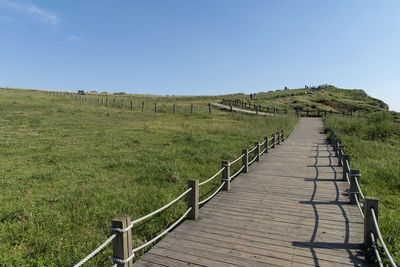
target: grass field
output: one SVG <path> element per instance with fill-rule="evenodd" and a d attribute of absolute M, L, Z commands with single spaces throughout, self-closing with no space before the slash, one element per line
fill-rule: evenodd
<path fill-rule="evenodd" d="M 143 216 L 173 199 L 187 188 L 187 179 L 192 178 L 202 181 L 214 174 L 220 167 L 222 160 L 232 160 L 240 155 L 242 148 L 252 147 L 255 141 L 262 141 L 263 137 L 283 128 L 289 134 L 298 120 L 294 117 L 288 116 L 265 117 L 244 115 L 213 110 L 212 114 L 208 115 L 206 103 L 210 99 L 200 99 L 197 103 L 203 111 L 193 114 L 182 112 L 175 114 L 167 112 L 155 114 L 152 108 L 143 113 L 139 110 L 122 110 L 60 96 L 51 96 L 33 91 L 0 89 L 0 188 L 0 266 L 72 266 L 94 249 L 110 235 L 109 226 L 114 217 L 125 214 L 135 218 Z M 134 245 L 140 244 L 154 236 L 183 213 L 186 205 L 184 200 L 146 223 L 133 228 Z M 90 261 L 89 266 L 104 266 L 110 263 L 110 247 Z M 217 187 L 219 183 L 218 179 L 201 189 L 201 199 Z M 188 106 L 183 98 L 179 104 Z"/>
<path fill-rule="evenodd" d="M 365 119 L 348 118 L 340 116 L 328 116 L 325 120 L 326 131 L 334 130 L 346 148 L 346 153 L 351 155 L 351 168 L 360 169 L 362 175 L 361 180 L 361 188 L 365 195 L 378 197 L 380 201 L 379 208 L 379 215 L 380 225 L 385 241 L 393 255 L 395 256 L 396 262 L 400 260 L 400 151 L 400 123 L 394 123 L 390 116 L 386 113 L 381 113 L 372 115 Z"/>

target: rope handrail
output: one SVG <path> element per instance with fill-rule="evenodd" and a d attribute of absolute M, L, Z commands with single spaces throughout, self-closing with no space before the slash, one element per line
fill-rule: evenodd
<path fill-rule="evenodd" d="M 361 216 L 364 220 L 364 216 L 365 217 L 361 207 L 361 205 L 358 198 L 357 194 L 353 197 L 355 197 L 355 200 Z"/>
<path fill-rule="evenodd" d="M 208 179 L 200 183 L 199 182 L 199 186 L 203 185 L 209 182 L 215 178 L 220 174 L 221 174 L 221 172 L 226 168 L 224 167 L 222 168 L 218 171 L 218 172 Z"/>
<path fill-rule="evenodd" d="M 346 173 L 346 179 L 349 185 L 350 185 L 350 182 L 349 173 Z"/>
<path fill-rule="evenodd" d="M 148 246 L 163 236 L 167 233 L 184 219 L 191 210 L 192 208 L 191 206 L 181 217 L 165 230 L 157 236 L 152 239 L 144 244 L 132 250 L 132 254 L 133 254 L 138 251 Z"/>
<path fill-rule="evenodd" d="M 268 140 L 273 141 L 274 138 L 272 137 Z"/>
<path fill-rule="evenodd" d="M 232 179 L 239 175 L 244 168 L 245 166 L 244 164 L 236 173 L 231 176 L 231 180 Z"/>
<path fill-rule="evenodd" d="M 387 257 L 388 257 L 389 261 L 393 267 L 396 267 L 396 265 L 391 255 L 388 250 L 384 241 L 383 240 L 379 227 L 376 217 L 375 212 L 373 208 L 371 208 L 370 211 L 371 211 L 371 215 L 378 238 L 384 250 Z"/>
<path fill-rule="evenodd" d="M 189 188 L 183 193 L 175 199 L 164 206 L 153 212 L 147 215 L 135 220 L 131 223 L 132 226 L 148 218 L 153 216 L 166 209 L 178 201 L 182 198 L 193 189 L 191 188 Z"/>
<path fill-rule="evenodd" d="M 254 151 L 256 151 L 254 150 L 258 147 L 256 146 L 250 150 L 248 150 L 248 153 L 252 153 Z"/>
<path fill-rule="evenodd" d="M 264 148 L 260 153 L 260 154 L 264 154 L 267 149 L 268 148 Z"/>
<path fill-rule="evenodd" d="M 272 144 L 268 147 L 269 149 L 273 147 L 273 144 Z"/>
<path fill-rule="evenodd" d="M 225 184 L 226 182 L 224 181 L 218 189 L 211 195 L 202 201 L 199 202 L 199 205 L 201 205 L 207 202 L 217 194 L 222 188 Z"/>
<path fill-rule="evenodd" d="M 266 140 L 264 138 L 264 141 L 260 143 L 260 146 L 263 146 L 265 144 Z"/>
<path fill-rule="evenodd" d="M 241 155 L 241 156 L 234 160 L 235 161 L 230 162 L 229 166 L 230 164 L 230 166 L 234 164 L 244 157 L 244 154 Z"/>
<path fill-rule="evenodd" d="M 357 178 L 353 179 L 355 180 L 355 184 L 356 184 L 358 190 L 358 194 L 362 197 L 363 200 L 365 200 L 365 198 L 364 194 L 363 194 L 361 189 Z"/>
<path fill-rule="evenodd" d="M 254 157 L 251 161 L 248 162 L 249 167 L 252 163 L 254 163 L 257 158 L 258 157 Z"/>
<path fill-rule="evenodd" d="M 94 250 L 83 259 L 81 261 L 74 265 L 74 267 L 79 267 L 86 263 L 87 261 L 97 254 L 113 240 L 117 235 L 117 233 L 115 233 L 112 235 L 104 242 L 97 248 Z"/>
<path fill-rule="evenodd" d="M 374 250 L 376 258 L 377 258 L 378 263 L 380 267 L 383 267 L 383 265 L 378 249 L 376 245 L 376 242 L 373 232 L 370 232 L 371 242 L 372 240 L 372 246 Z"/>

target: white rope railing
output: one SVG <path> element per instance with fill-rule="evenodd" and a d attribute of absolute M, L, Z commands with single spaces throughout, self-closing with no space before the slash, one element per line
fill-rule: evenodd
<path fill-rule="evenodd" d="M 361 189 L 357 178 L 354 178 L 358 191 L 358 194 L 363 198 L 361 199 L 365 200 L 365 198 L 364 194 L 363 194 Z"/>
<path fill-rule="evenodd" d="M 233 161 L 232 162 L 231 161 L 229 165 L 233 165 L 234 164 L 244 157 L 244 154 L 242 154 L 242 155 Z"/>
<path fill-rule="evenodd" d="M 97 248 L 83 259 L 78 263 L 73 266 L 75 267 L 79 267 L 86 263 L 87 261 L 97 254 L 105 247 L 110 243 L 111 243 L 113 239 L 117 236 L 117 233 L 115 233 L 112 235 L 104 242 Z"/>
<path fill-rule="evenodd" d="M 250 165 L 255 162 L 256 158 L 257 160 L 257 155 L 255 158 L 248 162 L 248 165 Z"/>
<path fill-rule="evenodd" d="M 372 246 L 374 250 L 375 255 L 377 259 L 378 263 L 380 267 L 383 267 L 383 264 L 377 247 L 375 238 L 373 232 L 370 232 L 371 242 L 372 240 Z"/>
<path fill-rule="evenodd" d="M 350 181 L 349 174 L 347 171 L 346 173 L 345 176 L 346 174 L 346 179 L 349 185 L 350 185 Z"/>
<path fill-rule="evenodd" d="M 364 220 L 364 213 L 363 213 L 361 205 L 358 198 L 357 194 L 355 194 L 355 197 L 354 195 L 356 203 L 359 210 L 360 214 Z"/>
<path fill-rule="evenodd" d="M 243 165 L 236 173 L 231 176 L 231 179 L 235 178 L 237 176 L 241 173 L 245 166 Z"/>
<path fill-rule="evenodd" d="M 257 147 L 256 145 L 255 147 L 248 151 L 248 153 L 250 153 L 254 152 Z"/>
<path fill-rule="evenodd" d="M 128 262 L 134 258 L 136 252 L 148 246 L 159 239 L 166 234 L 173 228 L 183 220 L 191 210 L 192 208 L 191 206 L 181 217 L 165 230 L 161 233 L 149 241 L 142 245 L 132 250 L 132 253 L 130 257 L 126 259 L 120 259 L 113 257 L 111 257 L 111 261 L 119 263 L 124 264 Z"/>
<path fill-rule="evenodd" d="M 217 194 L 222 188 L 225 184 L 227 182 L 223 182 L 217 190 L 211 195 L 202 201 L 198 203 L 200 204 L 198 205 L 201 205 L 207 202 Z"/>
<path fill-rule="evenodd" d="M 260 142 L 260 146 L 263 146 L 265 144 L 266 140 L 265 138 L 264 140 L 261 144 Z"/>
<path fill-rule="evenodd" d="M 371 208 L 371 212 L 372 218 L 377 235 L 380 242 L 384 250 L 387 257 L 388 257 L 389 261 L 393 267 L 396 267 L 396 265 L 391 255 L 388 250 L 384 241 L 383 240 L 379 227 L 376 217 L 375 212 L 373 208 Z"/>
<path fill-rule="evenodd" d="M 222 173 L 222 171 L 226 168 L 224 167 L 222 168 L 218 171 L 218 172 L 208 179 L 200 183 L 199 182 L 199 186 L 203 185 L 209 182 L 215 178 L 220 174 Z"/>
<path fill-rule="evenodd" d="M 264 148 L 260 153 L 261 155 L 264 154 L 267 149 L 268 148 Z"/>
<path fill-rule="evenodd" d="M 273 144 L 272 144 L 267 148 L 271 149 L 273 146 Z"/>

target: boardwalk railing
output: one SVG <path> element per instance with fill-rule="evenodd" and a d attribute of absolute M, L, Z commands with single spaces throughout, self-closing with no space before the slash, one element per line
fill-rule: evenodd
<path fill-rule="evenodd" d="M 288 110 L 286 109 L 279 109 L 275 107 L 267 107 L 259 105 L 253 104 L 252 103 L 240 100 L 223 99 L 221 102 L 221 104 L 231 105 L 239 107 L 245 109 L 253 110 L 257 112 L 262 112 L 274 114 L 280 114 L 278 113 L 284 114 L 288 114 Z"/>
<path fill-rule="evenodd" d="M 160 208 L 144 216 L 133 221 L 127 216 L 119 217 L 112 220 L 111 227 L 112 235 L 97 248 L 74 266 L 77 267 L 84 264 L 112 242 L 113 244 L 113 254 L 111 258 L 113 266 L 122 267 L 132 266 L 135 253 L 151 245 L 169 232 L 186 218 L 196 220 L 199 215 L 199 207 L 206 203 L 222 190 L 229 192 L 232 180 L 242 173 L 247 173 L 249 169 L 248 167 L 255 162 L 260 160 L 260 156 L 267 152 L 285 140 L 285 133 L 282 129 L 270 137 L 265 137 L 263 142 L 256 142 L 254 147 L 249 150 L 244 148 L 241 155 L 231 162 L 224 160 L 222 162 L 221 169 L 211 177 L 200 183 L 196 180 L 192 179 L 188 180 L 188 189 L 172 201 Z M 148 219 L 172 206 L 187 195 L 187 203 L 188 209 L 182 214 L 183 215 L 161 233 L 149 241 L 133 249 L 131 230 L 133 226 Z M 200 187 L 210 182 L 219 176 L 221 174 L 221 184 L 212 194 L 203 200 L 199 202 L 199 191 Z M 236 172 L 231 175 L 231 166 L 237 164 L 242 164 Z M 249 162 L 249 155 L 253 158 Z"/>
<path fill-rule="evenodd" d="M 393 267 L 397 267 L 382 237 L 379 226 L 379 202 L 377 198 L 365 196 L 362 191 L 360 185 L 360 176 L 361 178 L 360 170 L 356 169 L 351 169 L 350 164 L 350 159 L 349 155 L 344 153 L 344 146 L 341 145 L 339 138 L 335 135 L 334 131 L 330 131 L 330 136 L 331 144 L 334 148 L 335 154 L 338 158 L 338 163 L 343 169 L 343 180 L 347 180 L 350 187 L 349 191 L 351 204 L 356 204 L 364 221 L 364 246 L 368 249 L 373 248 L 379 266 L 383 266 L 383 265 L 377 243 L 377 238 L 388 260 Z"/>

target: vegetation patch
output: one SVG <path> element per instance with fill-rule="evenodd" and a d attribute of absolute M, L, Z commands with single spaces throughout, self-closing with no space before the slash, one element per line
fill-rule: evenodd
<path fill-rule="evenodd" d="M 242 149 L 253 147 L 255 141 L 262 141 L 264 137 L 283 129 L 289 135 L 298 120 L 293 116 L 252 116 L 213 110 L 209 115 L 207 103 L 221 100 L 214 97 L 158 97 L 157 102 L 162 113 L 154 113 L 154 96 L 130 96 L 125 101 L 125 108 L 113 108 L 112 95 L 108 106 L 98 104 L 102 96 L 88 96 L 88 101 L 62 96 L 53 96 L 33 91 L 0 89 L 0 188 L 0 266 L 72 266 L 101 244 L 110 234 L 109 227 L 112 219 L 120 215 L 130 215 L 132 219 L 141 217 L 169 202 L 187 189 L 187 179 L 206 180 L 221 168 L 221 160 L 232 160 L 240 156 Z M 135 246 L 148 241 L 174 221 L 186 210 L 186 201 L 182 201 L 143 224 L 135 225 L 132 233 Z M 90 261 L 91 266 L 104 266 L 110 264 L 111 246 Z M 220 185 L 219 178 L 201 187 L 201 200 Z M 172 103 L 177 103 L 177 114 L 172 113 Z M 141 104 L 145 100 L 146 110 L 141 112 Z M 134 110 L 129 110 L 130 101 L 134 101 Z M 195 112 L 191 115 L 191 104 L 195 104 Z M 116 104 L 121 105 L 121 98 Z"/>

